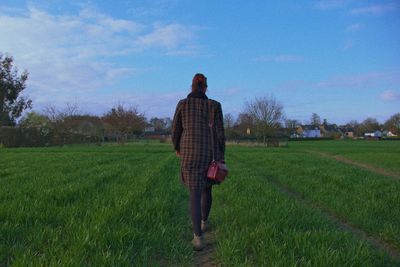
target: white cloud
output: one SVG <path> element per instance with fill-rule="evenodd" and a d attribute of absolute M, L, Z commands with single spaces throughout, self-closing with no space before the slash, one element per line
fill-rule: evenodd
<path fill-rule="evenodd" d="M 254 58 L 254 61 L 261 62 L 273 62 L 280 63 L 295 62 L 299 62 L 304 61 L 304 57 L 296 55 L 282 54 L 283 55 L 269 56 L 262 56 Z"/>
<path fill-rule="evenodd" d="M 316 9 L 323 10 L 327 10 L 341 8 L 347 5 L 350 1 L 348 0 L 325 0 L 323 1 L 318 1 L 314 4 L 314 8 Z"/>
<path fill-rule="evenodd" d="M 377 15 L 381 15 L 386 13 L 389 12 L 397 10 L 399 8 L 399 4 L 397 3 L 388 3 L 386 4 L 379 4 L 367 6 L 365 7 L 355 8 L 350 11 L 351 14 L 360 15 L 364 14 Z"/>
<path fill-rule="evenodd" d="M 312 89 L 347 90 L 358 90 L 375 89 L 385 87 L 398 87 L 400 84 L 400 71 L 396 71 L 378 72 L 370 72 L 358 74 L 351 74 L 328 77 L 329 78 L 318 81 L 296 80 L 289 80 L 273 88 L 275 90 L 289 90 Z"/>
<path fill-rule="evenodd" d="M 129 2 L 129 7 L 127 10 L 127 12 L 135 17 L 145 18 L 147 19 L 149 18 L 160 17 L 167 13 L 176 7 L 178 6 L 179 0 L 142 0 L 140 1 L 133 1 Z"/>
<path fill-rule="evenodd" d="M 55 15 L 33 7 L 17 10 L 0 7 L 0 44 L 1 52 L 14 56 L 16 64 L 21 69 L 27 69 L 30 73 L 27 92 L 31 95 L 35 103 L 39 102 L 43 103 L 52 99 L 59 101 L 73 97 L 83 92 L 94 92 L 99 89 L 109 86 L 124 77 L 131 76 L 143 71 L 149 71 L 149 67 L 139 68 L 129 63 L 117 63 L 116 57 L 134 55 L 151 49 L 164 54 L 177 55 L 186 55 L 197 52 L 200 47 L 194 43 L 197 28 L 177 23 L 167 24 L 146 24 L 131 20 L 117 19 L 88 8 L 84 8 L 76 15 Z"/>
<path fill-rule="evenodd" d="M 362 25 L 358 23 L 353 24 L 349 25 L 346 29 L 346 32 L 354 32 L 359 31 L 362 27 Z"/>
<path fill-rule="evenodd" d="M 228 87 L 230 88 L 220 89 L 222 90 L 216 89 L 212 89 L 207 91 L 208 96 L 211 98 L 232 98 L 239 97 L 241 98 L 244 91 L 241 88 L 237 87 Z"/>
<path fill-rule="evenodd" d="M 394 101 L 399 101 L 400 99 L 400 93 L 399 91 L 391 90 L 386 90 L 380 94 L 380 98 L 385 101 L 389 102 Z"/>
<path fill-rule="evenodd" d="M 346 51 L 349 50 L 355 46 L 355 41 L 350 39 L 348 40 L 346 40 L 341 47 L 341 51 L 342 50 Z"/>
<path fill-rule="evenodd" d="M 186 26 L 179 24 L 175 24 L 163 25 L 158 23 L 153 26 L 153 31 L 149 33 L 138 38 L 138 43 L 146 47 L 163 47 L 172 50 L 176 50 L 180 45 L 184 43 L 188 40 L 193 40 L 194 37 L 193 30 Z"/>
<path fill-rule="evenodd" d="M 316 83 L 313 87 L 323 89 L 323 88 L 332 89 L 360 89 L 375 88 L 383 86 L 396 86 L 400 84 L 400 71 L 390 71 L 388 72 L 370 72 L 362 74 L 344 75 L 331 77 Z"/>

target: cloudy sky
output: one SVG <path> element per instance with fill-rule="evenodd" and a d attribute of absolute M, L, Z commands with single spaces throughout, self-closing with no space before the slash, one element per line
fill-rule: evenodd
<path fill-rule="evenodd" d="M 40 111 L 49 104 L 63 108 L 67 103 L 77 103 L 82 112 L 100 115 L 118 103 L 128 106 L 136 106 L 149 117 L 155 116 L 164 117 L 173 115 L 177 101 L 187 95 L 193 75 L 197 72 L 205 73 L 209 82 L 209 96 L 221 102 L 225 113 L 236 115 L 243 109 L 244 103 L 257 97 L 272 95 L 283 104 L 287 117 L 306 122 L 314 112 L 331 122 L 344 123 L 352 119 L 362 120 L 372 116 L 383 122 L 391 115 L 400 111 L 400 0 L 384 0 L 270 1 L 208 0 L 198 1 L 172 0 L 64 1 L 40 0 L 36 1 L 2 0 L 0 4 L 0 52 L 14 57 L 17 66 L 30 72 L 27 93 L 32 98 L 35 110 Z"/>

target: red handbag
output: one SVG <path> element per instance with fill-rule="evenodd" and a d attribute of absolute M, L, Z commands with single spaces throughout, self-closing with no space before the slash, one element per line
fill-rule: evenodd
<path fill-rule="evenodd" d="M 225 179 L 228 173 L 228 169 L 225 163 L 221 161 L 212 161 L 209 166 L 207 174 L 207 177 L 212 180 L 214 180 L 218 182 L 223 182 Z"/>
<path fill-rule="evenodd" d="M 210 118 L 209 125 L 211 138 L 212 154 L 213 159 L 208 168 L 207 175 L 208 179 L 210 179 L 220 183 L 223 182 L 228 174 L 228 169 L 224 161 L 215 161 L 214 142 L 213 126 L 214 122 L 214 114 L 210 108 L 211 104 L 210 99 L 208 103 L 208 104 L 210 112 Z"/>

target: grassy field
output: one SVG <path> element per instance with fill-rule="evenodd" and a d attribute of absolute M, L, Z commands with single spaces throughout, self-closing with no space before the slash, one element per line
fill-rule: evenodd
<path fill-rule="evenodd" d="M 172 152 L 171 145 L 155 144 L 137 144 L 122 146 L 79 146 L 59 148 L 38 148 L 0 149 L 0 266 L 191 266 L 194 255 L 189 242 L 192 237 L 188 212 L 188 194 L 179 181 L 179 162 Z M 211 217 L 216 235 L 215 260 L 224 266 L 400 266 L 397 255 L 400 250 L 400 181 L 376 172 L 367 170 L 310 152 L 317 151 L 339 156 L 388 170 L 400 176 L 400 142 L 291 142 L 287 148 L 228 146 L 226 159 L 231 169 L 229 179 L 222 185 L 214 188 L 214 202 Z M 350 225 L 355 231 L 342 226 Z M 385 244 L 387 248 L 378 245 Z"/>
<path fill-rule="evenodd" d="M 327 141 L 319 142 L 321 141 L 309 142 L 292 142 L 290 147 L 294 148 L 297 147 L 302 150 L 307 149 L 325 152 L 335 155 L 343 156 L 350 159 L 363 163 L 365 163 L 392 171 L 400 175 L 400 141 L 362 141 L 350 140 L 348 141 Z"/>

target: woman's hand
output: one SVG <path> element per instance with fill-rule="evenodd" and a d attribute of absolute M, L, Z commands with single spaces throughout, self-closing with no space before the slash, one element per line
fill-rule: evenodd
<path fill-rule="evenodd" d="M 181 156 L 180 151 L 175 151 L 177 157 L 180 157 Z"/>

